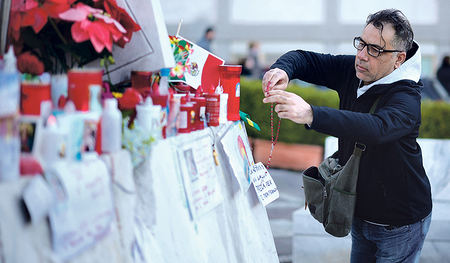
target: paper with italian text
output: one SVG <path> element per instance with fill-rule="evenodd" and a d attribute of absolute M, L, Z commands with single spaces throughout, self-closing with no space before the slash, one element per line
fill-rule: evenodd
<path fill-rule="evenodd" d="M 264 165 L 260 161 L 258 163 L 250 167 L 249 171 L 251 180 L 258 197 L 261 203 L 265 206 L 279 198 L 279 192 L 275 183 L 273 179 L 269 173 Z"/>
<path fill-rule="evenodd" d="M 178 149 L 178 154 L 181 171 L 188 201 L 191 213 L 194 220 L 203 214 L 213 209 L 223 201 L 223 197 L 215 168 L 212 145 L 210 136 L 204 136 L 199 138 L 190 137 L 194 135 L 190 133 L 189 140 L 182 140 L 187 142 L 183 144 Z"/>

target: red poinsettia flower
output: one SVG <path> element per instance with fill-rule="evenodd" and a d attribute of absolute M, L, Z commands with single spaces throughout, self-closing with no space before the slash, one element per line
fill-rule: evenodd
<path fill-rule="evenodd" d="M 11 34 L 15 40 L 18 40 L 20 35 L 20 28 L 23 27 L 31 26 L 36 33 L 39 33 L 48 21 L 48 17 L 57 18 L 59 14 L 65 11 L 70 8 L 70 5 L 76 0 L 42 0 L 38 1 L 34 0 L 13 0 L 11 3 L 11 17 L 10 21 L 11 25 Z"/>
<path fill-rule="evenodd" d="M 119 22 L 126 30 L 126 32 L 120 40 L 116 44 L 122 48 L 124 48 L 124 45 L 130 41 L 133 33 L 134 32 L 141 30 L 140 26 L 136 23 L 134 21 L 128 14 L 124 9 L 118 6 L 115 0 L 99 0 L 96 4 L 96 6 L 103 5 L 104 9 L 105 9 L 106 13 L 110 14 L 112 18 Z"/>
<path fill-rule="evenodd" d="M 37 76 L 41 75 L 44 71 L 44 65 L 39 59 L 39 58 L 34 55 L 29 51 L 28 51 L 21 54 L 17 57 L 17 67 L 20 72 L 24 74 L 27 73 L 32 75 Z"/>
<path fill-rule="evenodd" d="M 99 53 L 106 47 L 111 53 L 113 41 L 116 42 L 121 39 L 126 31 L 122 25 L 114 19 L 106 15 L 104 15 L 102 10 L 93 8 L 82 3 L 78 3 L 75 7 L 68 10 L 58 15 L 62 19 L 75 22 L 71 28 L 72 38 L 78 43 L 90 40 L 96 51 Z"/>
<path fill-rule="evenodd" d="M 20 31 L 22 20 L 22 16 L 21 12 L 11 12 L 10 17 L 10 22 L 9 33 L 12 38 L 17 41 L 20 37 Z"/>

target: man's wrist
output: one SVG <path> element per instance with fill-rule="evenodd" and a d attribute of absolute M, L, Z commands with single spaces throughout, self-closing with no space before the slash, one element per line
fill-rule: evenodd
<path fill-rule="evenodd" d="M 310 127 L 312 126 L 312 124 L 314 118 L 314 114 L 313 109 L 311 105 L 309 105 L 310 107 L 309 115 L 310 117 L 310 121 L 309 121 L 305 124 L 309 125 L 307 126 Z"/>

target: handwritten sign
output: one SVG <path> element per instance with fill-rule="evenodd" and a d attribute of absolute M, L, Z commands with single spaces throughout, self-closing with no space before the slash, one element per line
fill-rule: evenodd
<path fill-rule="evenodd" d="M 258 197 L 261 203 L 265 206 L 275 200 L 279 198 L 279 193 L 276 185 L 273 179 L 265 167 L 260 161 L 256 164 L 251 166 L 249 170 L 250 176 L 254 187 Z"/>
<path fill-rule="evenodd" d="M 115 217 L 110 178 L 106 166 L 100 159 L 97 158 L 92 160 L 80 162 L 57 162 L 46 172 L 45 177 L 51 188 L 56 199 L 56 205 L 50 212 L 50 222 L 52 231 L 53 251 L 63 260 L 72 257 L 84 249 L 92 245 L 109 233 L 110 227 Z"/>
<path fill-rule="evenodd" d="M 215 165 L 213 157 L 213 152 L 210 137 L 208 136 L 202 138 L 192 139 L 190 143 L 187 143 L 178 149 L 178 154 L 186 192 L 191 212 L 194 219 L 209 211 L 218 205 L 224 200 L 220 190 L 220 186 L 215 169 Z"/>

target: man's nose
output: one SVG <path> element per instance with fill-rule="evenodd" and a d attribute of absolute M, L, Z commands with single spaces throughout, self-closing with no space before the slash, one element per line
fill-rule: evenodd
<path fill-rule="evenodd" d="M 357 52 L 356 56 L 361 60 L 367 61 L 368 59 L 368 55 L 369 57 L 367 50 L 367 46 L 363 46 L 365 47 L 361 50 L 357 50 Z"/>

